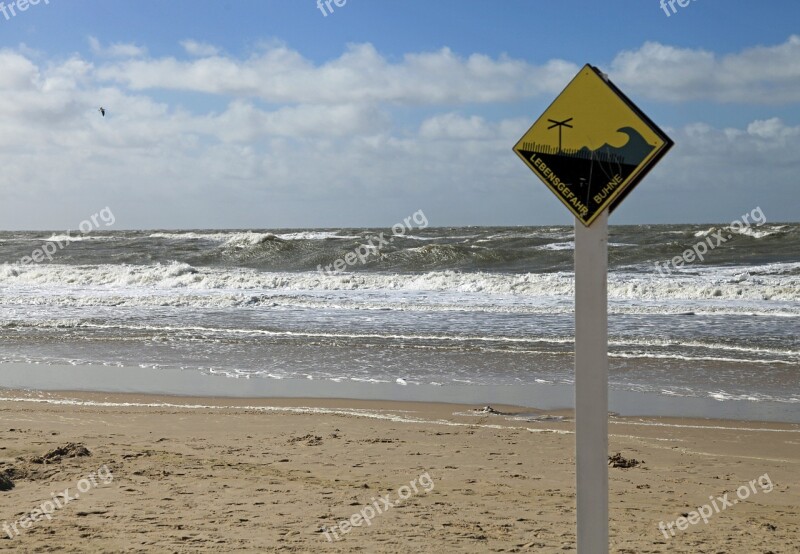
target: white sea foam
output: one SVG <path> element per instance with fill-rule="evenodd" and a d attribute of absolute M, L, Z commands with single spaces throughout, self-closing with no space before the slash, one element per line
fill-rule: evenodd
<path fill-rule="evenodd" d="M 559 251 L 564 250 L 574 250 L 575 246 L 575 241 L 570 241 L 568 242 L 550 243 L 543 245 L 535 247 L 536 250 Z"/>
<path fill-rule="evenodd" d="M 537 250 L 552 251 L 575 250 L 575 241 L 569 241 L 567 242 L 558 242 L 541 245 L 534 248 Z M 607 244 L 611 248 L 615 248 L 634 247 L 634 244 L 622 243 L 615 243 L 611 242 Z"/>
<path fill-rule="evenodd" d="M 282 240 L 316 240 L 339 239 L 359 239 L 359 236 L 345 235 L 340 235 L 338 231 L 303 231 L 279 234 L 249 231 L 239 232 L 220 232 L 208 233 L 186 232 L 158 232 L 149 234 L 148 238 L 158 238 L 176 240 L 205 240 L 231 244 L 256 244 L 276 238 Z"/>
<path fill-rule="evenodd" d="M 262 272 L 248 269 L 229 269 L 198 267 L 176 262 L 172 264 L 75 266 L 48 264 L 25 266 L 4 266 L 0 273 L 0 286 L 7 288 L 5 295 L 13 298 L 15 290 L 21 290 L 27 296 L 38 293 L 45 298 L 56 291 L 63 297 L 93 295 L 89 288 L 102 289 L 101 297 L 114 292 L 123 297 L 159 293 L 184 294 L 210 292 L 226 294 L 312 294 L 338 291 L 385 292 L 390 294 L 435 292 L 456 295 L 453 305 L 502 306 L 520 301 L 538 303 L 556 302 L 556 311 L 568 308 L 573 292 L 573 275 L 565 272 L 549 273 L 506 274 L 475 272 L 436 271 L 419 274 L 392 274 L 368 273 L 325 275 L 317 273 Z M 683 313 L 689 306 L 691 312 L 772 313 L 776 311 L 790 315 L 800 315 L 800 277 L 797 273 L 797 263 L 749 267 L 745 276 L 742 268 L 729 268 L 671 277 L 623 272 L 611 273 L 609 279 L 609 297 L 613 310 L 635 313 L 639 310 L 644 312 Z M 364 302 L 364 297 L 350 294 L 344 302 Z"/>
<path fill-rule="evenodd" d="M 318 240 L 341 239 L 345 239 L 356 240 L 362 238 L 359 236 L 340 235 L 338 231 L 302 231 L 304 232 L 284 233 L 277 235 L 281 240 Z"/>
<path fill-rule="evenodd" d="M 116 236 L 104 235 L 93 235 L 77 233 L 69 235 L 63 234 L 56 234 L 44 239 L 34 239 L 37 240 L 41 240 L 45 242 L 61 242 L 63 243 L 89 241 L 111 241 L 116 240 Z"/>
<path fill-rule="evenodd" d="M 737 226 L 712 227 L 708 229 L 694 232 L 694 238 L 701 238 L 716 234 L 721 231 L 723 236 L 728 239 L 735 234 L 746 236 L 756 239 L 765 238 L 780 233 L 785 226 L 754 227 L 737 225 Z"/>
<path fill-rule="evenodd" d="M 149 238 L 157 238 L 175 240 L 208 240 L 222 242 L 224 242 L 232 237 L 230 233 L 208 233 L 186 232 L 156 232 L 148 235 Z M 244 235 L 248 233 L 240 233 Z"/>

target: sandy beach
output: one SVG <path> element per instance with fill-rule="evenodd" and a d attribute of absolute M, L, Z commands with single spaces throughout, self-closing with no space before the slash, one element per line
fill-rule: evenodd
<path fill-rule="evenodd" d="M 15 487 L 0 493 L 0 551 L 26 552 L 562 552 L 575 550 L 574 434 L 570 412 L 534 413 L 530 410 L 494 405 L 495 413 L 474 412 L 477 406 L 308 399 L 235 399 L 4 391 L 0 403 L 0 473 L 9 476 Z M 611 417 L 610 453 L 642 462 L 629 468 L 610 467 L 611 551 L 621 553 L 664 552 L 705 552 L 794 553 L 800 540 L 800 424 Z M 691 524 L 694 510 L 707 517 Z"/>

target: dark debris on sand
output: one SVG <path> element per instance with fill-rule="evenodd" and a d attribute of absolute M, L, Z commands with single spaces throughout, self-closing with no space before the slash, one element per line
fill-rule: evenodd
<path fill-rule="evenodd" d="M 42 456 L 30 458 L 30 462 L 37 464 L 49 464 L 58 463 L 65 458 L 71 458 L 91 456 L 90 452 L 83 444 L 69 443 L 67 445 L 61 446 L 50 451 Z"/>
<path fill-rule="evenodd" d="M 4 491 L 8 491 L 14 488 L 14 484 L 10 477 L 6 473 L 6 471 L 0 471 L 0 492 Z"/>
<path fill-rule="evenodd" d="M 50 479 L 61 470 L 56 465 L 67 459 L 91 456 L 90 452 L 83 444 L 69 443 L 50 451 L 43 455 L 26 458 L 18 457 L 14 463 L 4 464 L 0 463 L 0 491 L 8 491 L 15 487 L 14 481 L 23 480 L 37 481 Z"/>
<path fill-rule="evenodd" d="M 478 408 L 471 410 L 475 413 L 483 414 L 502 415 L 510 415 L 499 411 L 488 405 L 481 408 Z"/>
<path fill-rule="evenodd" d="M 612 456 L 608 456 L 608 464 L 615 468 L 621 468 L 625 469 L 632 468 L 644 463 L 644 460 L 628 459 L 623 457 L 621 453 L 617 453 Z"/>
<path fill-rule="evenodd" d="M 290 444 L 294 444 L 300 442 L 304 442 L 308 446 L 318 446 L 322 444 L 322 437 L 315 435 L 309 434 L 299 437 L 293 437 L 286 441 Z"/>

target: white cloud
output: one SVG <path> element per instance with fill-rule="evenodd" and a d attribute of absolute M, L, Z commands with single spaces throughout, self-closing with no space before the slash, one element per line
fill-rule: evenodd
<path fill-rule="evenodd" d="M 238 100 L 231 103 L 227 110 L 219 115 L 196 119 L 193 130 L 221 141 L 247 143 L 265 138 L 278 136 L 294 138 L 342 137 L 356 135 L 371 135 L 390 130 L 391 123 L 387 115 L 370 106 L 358 105 L 323 106 L 317 105 L 289 106 L 270 111 L 262 110 L 248 102 Z"/>
<path fill-rule="evenodd" d="M 706 211 L 711 214 L 720 207 L 739 203 L 761 205 L 775 215 L 783 211 L 782 219 L 796 218 L 796 214 L 790 215 L 791 199 L 796 196 L 797 174 L 800 167 L 800 126 L 785 126 L 778 117 L 768 120 L 755 120 L 741 129 L 718 129 L 706 124 L 694 124 L 670 132 L 677 145 L 659 168 L 663 174 L 662 192 L 673 195 L 673 202 L 681 203 L 689 209 Z"/>
<path fill-rule="evenodd" d="M 740 52 L 719 57 L 709 51 L 674 47 L 649 41 L 637 50 L 619 53 L 611 63 L 610 74 L 616 83 L 626 89 L 659 101 L 678 102 L 697 100 L 754 104 L 770 104 L 796 102 L 800 101 L 800 36 L 793 35 L 786 42 L 773 46 L 762 46 L 744 49 Z"/>
<path fill-rule="evenodd" d="M 10 50 L 0 50 L 0 79 L 0 90 L 7 91 L 20 91 L 30 89 L 38 77 L 38 67 L 26 57 Z"/>
<path fill-rule="evenodd" d="M 464 117 L 453 113 L 449 113 L 432 117 L 424 121 L 420 128 L 420 136 L 429 139 L 475 139 L 486 138 L 491 132 L 488 128 L 484 119 L 478 116 Z"/>
<path fill-rule="evenodd" d="M 780 118 L 772 118 L 767 120 L 757 120 L 748 125 L 747 129 L 747 133 L 765 139 L 786 138 L 797 137 L 800 133 L 800 127 L 787 127 Z"/>
<path fill-rule="evenodd" d="M 413 105 L 455 104 L 481 102 L 504 102 L 545 93 L 557 93 L 579 69 L 576 65 L 556 59 L 540 67 L 505 57 L 494 59 L 478 53 L 463 59 L 446 48 L 436 52 L 407 54 L 400 63 L 390 63 L 369 44 L 352 45 L 338 58 L 321 65 L 315 65 L 296 51 L 280 44 L 269 46 L 265 51 L 246 60 L 218 57 L 186 61 L 169 58 L 149 60 L 130 60 L 100 67 L 98 77 L 137 90 L 160 88 L 257 98 L 270 102 L 310 104 L 347 104 L 361 102 L 384 102 Z"/>
<path fill-rule="evenodd" d="M 185 40 L 180 43 L 188 55 L 199 57 L 211 57 L 219 55 L 219 49 L 212 45 L 192 40 Z"/>
<path fill-rule="evenodd" d="M 104 48 L 96 37 L 90 36 L 88 39 L 92 53 L 98 56 L 113 58 L 135 58 L 147 55 L 147 49 L 136 45 L 132 43 L 113 43 Z"/>
<path fill-rule="evenodd" d="M 400 62 L 389 62 L 369 44 L 352 45 L 339 57 L 319 65 L 281 43 L 266 44 L 263 51 L 245 60 L 219 56 L 215 47 L 193 41 L 183 41 L 183 46 L 190 55 L 203 57 L 196 60 L 180 60 L 173 58 L 127 60 L 100 67 L 99 77 L 138 90 L 161 88 L 262 99 L 270 102 L 310 104 L 347 104 L 357 102 L 386 102 L 410 105 L 450 105 L 505 102 L 558 93 L 577 71 L 576 64 L 557 59 L 537 65 L 503 56 L 493 58 L 480 54 L 462 57 L 445 48 L 438 51 L 406 54 Z M 620 52 L 609 65 L 608 72 L 617 83 L 633 93 L 659 101 L 680 102 L 696 100 L 768 104 L 800 101 L 800 36 L 791 36 L 786 42 L 770 47 L 754 47 L 721 57 L 704 50 L 681 48 L 650 42 L 633 51 Z"/>

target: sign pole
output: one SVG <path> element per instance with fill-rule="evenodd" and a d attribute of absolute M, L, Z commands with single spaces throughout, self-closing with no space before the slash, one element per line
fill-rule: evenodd
<path fill-rule="evenodd" d="M 608 210 L 604 210 L 588 228 L 580 219 L 575 219 L 575 388 L 576 432 L 577 548 L 578 554 L 607 554 L 609 545 L 608 526 L 608 419 L 607 294 Z"/>
<path fill-rule="evenodd" d="M 596 67 L 586 64 L 512 149 L 575 216 L 575 396 L 576 432 L 577 547 L 579 554 L 608 554 L 609 543 L 608 518 L 608 326 L 607 319 L 608 217 L 629 193 L 673 146 L 673 141 L 660 129 Z"/>

